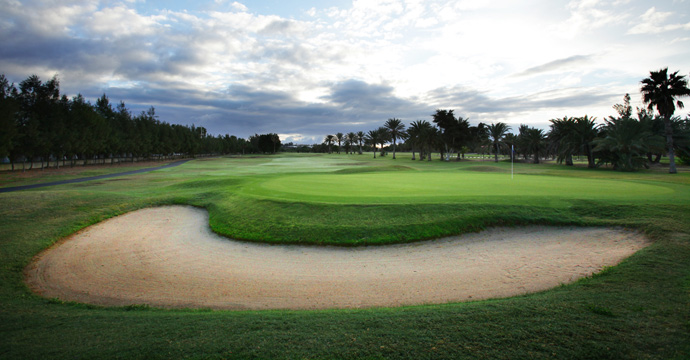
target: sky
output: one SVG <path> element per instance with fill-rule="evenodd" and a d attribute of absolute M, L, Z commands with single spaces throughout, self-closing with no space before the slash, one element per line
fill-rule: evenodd
<path fill-rule="evenodd" d="M 46 81 L 57 74 L 63 93 L 72 96 L 80 93 L 93 102 L 104 93 L 114 105 L 123 100 L 134 115 L 153 106 L 162 122 L 206 127 L 210 134 L 228 134 L 244 137 L 264 133 L 278 133 L 283 141 L 303 144 L 320 143 L 327 134 L 374 130 L 390 118 L 397 118 L 408 124 L 416 120 L 431 120 L 436 109 L 452 109 L 472 124 L 505 122 L 515 131 L 522 124 L 548 129 L 549 119 L 590 115 L 600 121 L 616 112 L 611 108 L 630 92 L 632 106 L 641 106 L 640 81 L 652 71 L 667 67 L 687 77 L 690 72 L 690 0 L 645 1 L 641 0 L 504 0 L 482 1 L 408 0 L 186 1 L 140 0 L 0 0 L 0 72 L 16 84 L 34 73 Z"/>

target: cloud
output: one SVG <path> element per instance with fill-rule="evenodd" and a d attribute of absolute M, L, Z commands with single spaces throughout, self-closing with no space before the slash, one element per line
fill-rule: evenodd
<path fill-rule="evenodd" d="M 428 118 L 435 108 L 456 108 L 458 113 L 475 121 L 547 121 L 553 113 L 605 111 L 626 92 L 638 91 L 640 78 L 660 63 L 679 68 L 688 55 L 686 34 L 671 29 L 685 29 L 680 20 L 689 14 L 679 6 L 674 13 L 658 10 L 663 5 L 647 10 L 636 27 L 623 20 L 638 19 L 630 13 L 641 6 L 641 0 L 571 1 L 567 6 L 557 2 L 539 2 L 529 9 L 510 0 L 497 0 L 490 2 L 439 0 L 404 0 L 356 1 L 347 7 L 295 9 L 295 13 L 281 16 L 262 14 L 235 0 L 209 0 L 192 11 L 158 10 L 144 1 L 100 0 L 0 0 L 0 69 L 16 83 L 34 73 L 45 79 L 59 73 L 63 92 L 73 96 L 79 91 L 91 100 L 105 93 L 114 101 L 124 100 L 135 113 L 154 105 L 163 121 L 207 127 L 211 133 L 229 133 L 244 137 L 259 132 L 276 132 L 298 138 L 322 138 L 326 133 L 371 130 L 393 116 L 406 122 Z M 651 38 L 626 36 L 627 32 L 656 34 Z"/>
<path fill-rule="evenodd" d="M 524 71 L 514 75 L 515 76 L 529 76 L 536 75 L 548 72 L 568 70 L 582 65 L 591 62 L 593 56 L 589 55 L 575 55 L 565 58 L 556 60 L 534 67 L 528 69 Z"/>
<path fill-rule="evenodd" d="M 654 6 L 645 12 L 639 19 L 639 23 L 633 27 L 629 29 L 627 33 L 632 35 L 643 34 L 656 34 L 676 30 L 690 30 L 690 23 L 680 24 L 681 23 L 672 24 L 668 24 L 668 19 L 675 13 L 669 12 L 658 12 Z"/>
<path fill-rule="evenodd" d="M 232 8 L 238 11 L 245 12 L 249 11 L 248 7 L 241 3 L 234 1 L 231 5 Z"/>

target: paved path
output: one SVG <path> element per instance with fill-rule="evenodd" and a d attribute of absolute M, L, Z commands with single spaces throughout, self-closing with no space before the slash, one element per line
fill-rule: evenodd
<path fill-rule="evenodd" d="M 103 179 L 148 172 L 178 166 L 189 161 L 190 159 L 178 161 L 162 166 L 117 173 L 103 175 L 88 177 L 74 179 L 43 183 L 21 186 L 0 188 L 0 193 L 11 192 L 58 185 L 78 183 L 83 182 Z"/>

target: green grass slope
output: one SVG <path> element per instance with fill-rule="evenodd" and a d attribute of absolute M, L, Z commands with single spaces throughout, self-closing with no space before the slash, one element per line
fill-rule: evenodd
<path fill-rule="evenodd" d="M 672 175 L 651 171 L 629 174 L 551 165 L 515 164 L 515 177 L 510 180 L 510 163 L 477 162 L 411 162 L 404 153 L 396 160 L 354 155 L 290 156 L 206 159 L 147 174 L 0 195 L 0 359 L 61 358 L 238 358 L 242 359 L 377 358 L 456 359 L 460 358 L 685 359 L 690 355 L 690 173 Z M 655 243 L 618 265 L 590 278 L 538 294 L 469 303 L 358 310 L 238 312 L 198 310 L 160 310 L 139 306 L 104 308 L 45 299 L 30 293 L 22 281 L 24 268 L 36 254 L 63 237 L 86 226 L 135 209 L 166 204 L 189 204 L 209 209 L 212 229 L 224 235 L 252 241 L 345 245 L 380 244 L 411 241 L 476 230 L 492 225 L 561 224 L 634 227 L 646 232 Z"/>

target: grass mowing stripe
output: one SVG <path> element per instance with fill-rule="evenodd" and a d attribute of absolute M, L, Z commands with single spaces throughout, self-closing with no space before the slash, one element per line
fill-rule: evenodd
<path fill-rule="evenodd" d="M 673 198 L 631 193 L 626 205 L 610 199 L 575 199 L 534 203 L 498 203 L 494 197 L 479 197 L 466 203 L 368 204 L 323 204 L 300 201 L 259 200 L 242 194 L 243 187 L 258 181 L 292 175 L 291 166 L 268 166 L 272 162 L 291 164 L 301 173 L 331 172 L 362 167 L 391 167 L 403 163 L 386 158 L 374 161 L 355 156 L 330 155 L 313 157 L 271 157 L 251 159 L 218 159 L 190 163 L 175 171 L 157 172 L 129 182 L 109 182 L 83 187 L 75 186 L 57 191 L 35 190 L 19 194 L 3 194 L 0 215 L 0 357 L 10 359 L 53 358 L 353 358 L 423 358 L 446 359 L 469 358 L 560 358 L 665 359 L 690 357 L 690 299 L 686 285 L 690 268 L 690 204 L 674 200 L 688 190 L 688 177 L 683 175 L 666 180 L 670 176 L 647 172 L 623 174 L 599 170 L 568 169 L 562 166 L 516 166 L 519 171 L 565 179 L 601 179 L 633 181 L 674 188 Z M 354 310 L 239 312 L 149 309 L 144 307 L 104 308 L 48 300 L 28 293 L 21 281 L 23 268 L 39 250 L 78 228 L 136 208 L 169 203 L 179 203 L 207 207 L 219 232 L 252 232 L 284 239 L 285 232 L 295 239 L 322 239 L 326 233 L 332 240 L 357 239 L 369 233 L 371 241 L 384 242 L 461 230 L 463 226 L 502 223 L 563 223 L 632 226 L 647 231 L 656 243 L 602 274 L 541 293 L 512 298 L 471 303 Z M 403 162 L 430 177 L 442 177 L 483 163 L 435 163 Z M 409 170 L 390 175 L 407 174 Z"/>

